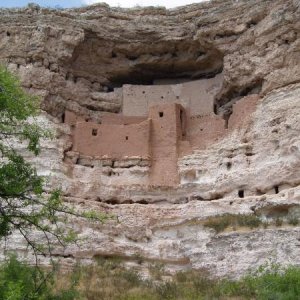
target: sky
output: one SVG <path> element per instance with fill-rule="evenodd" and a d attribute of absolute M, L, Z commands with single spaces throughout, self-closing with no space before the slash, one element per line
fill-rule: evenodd
<path fill-rule="evenodd" d="M 0 0 L 0 7 L 20 7 L 27 6 L 27 4 L 33 2 L 45 7 L 61 7 L 63 8 L 78 7 L 101 2 L 105 2 L 111 6 L 120 7 L 133 7 L 138 5 L 141 6 L 164 6 L 168 8 L 172 8 L 178 6 L 199 2 L 205 1 L 207 0 Z"/>

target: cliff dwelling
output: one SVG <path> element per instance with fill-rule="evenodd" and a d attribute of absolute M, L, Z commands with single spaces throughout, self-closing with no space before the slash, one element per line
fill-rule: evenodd
<path fill-rule="evenodd" d="M 223 138 L 230 130 L 239 126 L 254 108 L 258 97 L 249 95 L 236 104 L 229 122 L 229 126 L 223 117 L 215 114 L 214 99 L 221 88 L 223 78 L 221 73 L 212 78 L 180 82 L 176 80 L 156 80 L 153 85 L 135 85 L 127 84 L 107 94 L 117 94 L 121 99 L 122 106 L 121 113 L 104 113 L 96 121 L 68 110 L 64 114 L 64 122 L 71 126 L 72 149 L 66 153 L 65 163 L 79 163 L 83 161 L 112 161 L 113 166 L 116 162 L 138 160 L 141 164 L 147 165 L 149 169 L 147 180 L 140 184 L 165 187 L 172 186 L 177 186 L 181 181 L 178 171 L 177 163 L 179 158 L 194 151 L 203 149 Z M 113 172 L 108 172 L 108 176 L 112 176 Z"/>
<path fill-rule="evenodd" d="M 74 216 L 74 229 L 83 241 L 78 248 L 71 246 L 63 250 L 59 244 L 54 254 L 68 266 L 81 260 L 87 263 L 100 263 L 99 258 L 116 258 L 130 268 L 141 270 L 143 275 L 163 264 L 168 274 L 191 269 L 208 272 L 215 277 L 239 277 L 268 262 L 300 265 L 300 124 L 299 120 L 300 110 L 300 5 L 298 0 L 212 0 L 170 10 L 159 7 L 125 9 L 113 8 L 103 4 L 64 10 L 58 10 L 33 6 L 22 9 L 1 9 L 0 62 L 19 77 L 23 88 L 41 99 L 43 113 L 36 119 L 53 133 L 54 139 L 42 142 L 40 155 L 29 157 L 25 143 L 16 143 L 15 148 L 36 167 L 37 173 L 46 176 L 45 193 L 58 188 L 64 200 L 76 209 L 104 213 L 116 218 L 92 224 Z M 34 258 L 29 255 L 20 235 L 12 236 L 10 244 L 3 240 L 0 258 L 15 249 L 27 259 Z M 229 220 L 236 220 L 222 231 L 218 231 L 215 225 L 224 224 Z M 29 231 L 40 244 L 42 235 Z M 47 263 L 47 258 L 43 256 L 40 261 Z"/>

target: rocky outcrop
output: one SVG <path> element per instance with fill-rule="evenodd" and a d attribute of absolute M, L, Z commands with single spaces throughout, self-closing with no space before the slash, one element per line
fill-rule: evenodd
<path fill-rule="evenodd" d="M 223 87 L 216 101 L 219 108 L 237 98 L 253 93 L 266 93 L 271 90 L 299 81 L 299 1 L 270 0 L 266 1 L 253 0 L 249 1 L 221 1 L 217 0 L 170 10 L 159 8 L 134 9 L 130 10 L 111 8 L 103 4 L 82 8 L 58 11 L 31 6 L 25 9 L 1 10 L 1 28 L 0 53 L 1 61 L 9 64 L 12 69 L 18 69 L 25 86 L 35 92 L 39 91 L 44 97 L 44 109 L 54 116 L 61 116 L 65 107 L 86 113 L 103 109 L 102 105 L 90 107 L 89 103 L 94 100 L 95 92 L 108 91 L 125 83 L 138 83 L 148 84 L 160 78 L 194 78 L 209 77 L 223 70 L 224 78 Z"/>
<path fill-rule="evenodd" d="M 111 213 L 117 217 L 102 225 L 90 224 L 83 220 L 75 220 L 73 225 L 83 239 L 82 245 L 57 250 L 57 255 L 63 257 L 66 264 L 77 260 L 90 261 L 99 256 L 120 256 L 129 264 L 135 263 L 142 271 L 152 262 L 161 262 L 171 271 L 191 268 L 206 269 L 213 275 L 237 277 L 265 262 L 269 258 L 284 264 L 291 263 L 299 265 L 299 225 L 287 222 L 291 218 L 299 217 L 300 193 L 300 145 L 299 138 L 300 56 L 299 47 L 300 9 L 299 0 L 231 1 L 216 0 L 170 10 L 162 8 L 150 8 L 126 10 L 99 5 L 84 8 L 56 11 L 33 6 L 18 10 L 1 10 L 0 60 L 20 76 L 23 86 L 29 91 L 41 96 L 45 113 L 40 119 L 57 132 L 56 139 L 44 142 L 42 154 L 36 158 L 29 157 L 21 144 L 19 150 L 35 163 L 41 174 L 50 175 L 48 186 L 60 186 L 66 199 L 81 208 L 91 208 Z M 149 171 L 150 162 L 139 158 L 114 161 L 80 157 L 71 150 L 71 127 L 61 122 L 65 109 L 95 120 L 108 112 L 117 113 L 122 110 L 122 100 L 118 88 L 125 84 L 149 84 L 161 79 L 180 81 L 211 77 L 221 72 L 223 76 L 222 88 L 215 98 L 215 110 L 228 121 L 228 132 L 208 147 L 182 155 L 178 161 L 180 184 L 176 187 L 154 187 L 145 184 Z M 218 233 L 204 224 L 208 217 L 220 217 L 226 213 L 255 215 L 267 222 L 281 218 L 281 226 L 232 228 Z M 229 114 L 244 96 L 259 97 L 255 108 L 244 108 L 243 122 L 237 127 L 233 115 Z M 20 238 L 13 236 L 6 247 L 26 251 Z"/>

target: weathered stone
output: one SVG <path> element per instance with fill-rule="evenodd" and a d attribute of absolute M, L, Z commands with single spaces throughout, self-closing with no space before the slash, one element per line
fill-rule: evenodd
<path fill-rule="evenodd" d="M 23 144 L 16 145 L 17 149 L 36 165 L 39 173 L 49 177 L 48 190 L 59 185 L 67 201 L 82 209 L 93 209 L 114 214 L 117 218 L 102 224 L 91 224 L 86 221 L 74 219 L 74 226 L 84 241 L 80 248 L 73 245 L 64 250 L 58 247 L 55 253 L 62 256 L 71 255 L 66 264 L 81 259 L 86 263 L 98 255 L 121 255 L 134 259 L 138 256 L 150 260 L 164 262 L 170 271 L 190 268 L 205 269 L 215 276 L 239 277 L 269 259 L 280 263 L 300 265 L 299 226 L 287 225 L 288 218 L 298 213 L 300 202 L 300 153 L 299 132 L 300 63 L 299 50 L 300 7 L 298 1 L 286 0 L 246 1 L 216 0 L 170 10 L 155 8 L 125 10 L 102 5 L 59 11 L 31 6 L 25 9 L 0 10 L 0 60 L 21 76 L 22 85 L 35 94 L 41 95 L 47 115 L 39 119 L 58 133 L 58 139 L 43 142 L 41 156 L 33 157 L 26 152 Z M 126 84 L 168 84 L 177 80 L 181 82 L 203 77 L 212 77 L 222 71 L 222 87 L 215 99 L 215 111 L 219 110 L 228 118 L 226 134 L 219 134 L 226 123 L 220 115 L 196 117 L 191 122 L 204 125 L 211 131 L 191 134 L 195 147 L 189 152 L 187 143 L 182 143 L 180 156 L 176 165 L 180 183 L 173 187 L 149 185 L 151 158 L 125 157 L 120 160 L 111 160 L 108 156 L 81 158 L 82 165 L 73 163 L 78 161 L 77 153 L 70 151 L 70 134 L 72 129 L 61 123 L 65 108 L 98 123 L 107 111 L 121 113 L 122 99 L 115 88 Z M 203 225 L 207 217 L 219 217 L 225 214 L 256 214 L 263 218 L 277 218 L 279 212 L 284 220 L 283 227 L 237 228 L 218 234 Z M 14 234 L 6 243 L 6 250 L 15 249 L 21 253 L 26 253 L 26 247 L 20 236 Z M 201 148 L 196 145 L 201 137 Z"/>

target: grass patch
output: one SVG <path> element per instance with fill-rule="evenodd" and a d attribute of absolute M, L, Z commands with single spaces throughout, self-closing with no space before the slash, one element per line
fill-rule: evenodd
<path fill-rule="evenodd" d="M 7 300 L 68 300 L 79 299 L 80 293 L 76 287 L 79 278 L 76 271 L 66 277 L 62 273 L 46 271 L 36 267 L 30 266 L 19 261 L 15 256 L 11 256 L 8 260 L 0 265 L 0 299 Z"/>
<path fill-rule="evenodd" d="M 299 224 L 299 219 L 296 217 L 291 217 L 289 218 L 288 219 L 288 224 L 295 226 Z"/>
<path fill-rule="evenodd" d="M 210 279 L 205 272 L 196 271 L 180 272 L 173 276 L 172 280 L 167 281 L 143 279 L 137 272 L 125 268 L 115 260 L 109 263 L 109 259 L 101 260 L 93 265 L 82 267 L 78 267 L 68 273 L 59 272 L 52 277 L 50 281 L 43 281 L 42 273 L 35 268 L 22 263 L 14 258 L 0 266 L 0 299 L 19 300 L 23 299 L 30 300 L 109 300 L 191 300 L 214 299 L 258 299 L 265 300 L 269 299 L 288 300 L 299 299 L 300 291 L 300 268 L 292 267 L 282 268 L 277 265 L 266 265 L 260 268 L 256 272 L 236 281 L 225 279 L 220 280 Z"/>
<path fill-rule="evenodd" d="M 278 217 L 275 219 L 275 226 L 279 227 L 282 226 L 283 222 L 282 218 Z"/>
<path fill-rule="evenodd" d="M 149 264 L 148 267 L 149 272 L 152 278 L 156 280 L 161 280 L 161 279 L 164 274 L 164 265 L 161 263 L 151 263 L 153 264 Z"/>
<path fill-rule="evenodd" d="M 281 268 L 275 265 L 261 267 L 256 272 L 237 281 L 233 281 L 226 279 L 218 280 L 210 279 L 205 272 L 190 271 L 177 273 L 171 280 L 165 282 L 161 281 L 143 280 L 139 276 L 135 278 L 134 271 L 123 272 L 121 266 L 119 271 L 112 273 L 106 274 L 105 278 L 99 279 L 98 275 L 99 270 L 99 266 L 94 269 L 94 276 L 86 278 L 85 285 L 81 281 L 80 290 L 85 299 L 90 300 L 98 299 L 105 300 L 145 300 L 190 300 L 213 299 L 279 299 L 290 300 L 295 299 L 299 299 L 300 291 L 300 269 L 295 267 Z"/>
<path fill-rule="evenodd" d="M 224 231 L 225 229 L 229 227 L 233 227 L 235 229 L 238 227 L 248 227 L 252 229 L 258 227 L 263 224 L 262 223 L 262 222 L 258 216 L 254 215 L 236 214 L 238 215 L 230 214 L 226 214 L 221 216 L 208 218 L 204 223 L 205 228 L 206 227 L 212 228 L 218 233 Z"/>
<path fill-rule="evenodd" d="M 288 224 L 294 226 L 299 225 L 299 219 L 296 217 L 289 217 L 288 219 L 284 219 L 280 217 L 275 218 L 268 221 L 263 221 L 257 216 L 253 214 L 252 215 L 240 214 L 225 214 L 220 216 L 215 217 L 211 217 L 204 221 L 204 226 L 210 228 L 214 229 L 218 233 L 224 231 L 228 228 L 235 230 L 239 227 L 247 227 L 251 229 L 260 227 L 261 226 L 266 229 L 271 225 L 278 227 L 280 227 L 284 224 Z"/>

